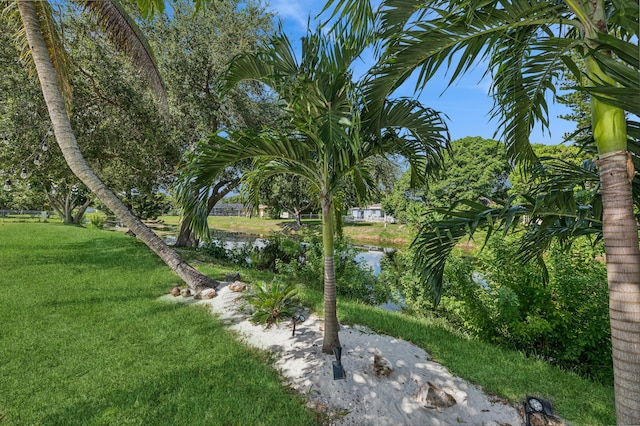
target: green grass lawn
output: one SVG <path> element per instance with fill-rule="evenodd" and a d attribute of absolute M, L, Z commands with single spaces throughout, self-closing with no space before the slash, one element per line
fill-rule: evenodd
<path fill-rule="evenodd" d="M 165 266 L 139 242 L 123 234 L 50 224 L 5 223 L 0 225 L 0 349 L 0 423 L 10 425 L 121 425 L 314 424 L 316 416 L 304 408 L 304 401 L 282 385 L 266 354 L 251 349 L 240 343 L 207 310 L 156 301 L 178 280 Z"/>
<path fill-rule="evenodd" d="M 286 425 L 313 424 L 316 415 L 305 410 L 300 399 L 283 388 L 266 355 L 238 343 L 206 310 L 158 302 L 157 297 L 179 281 L 139 241 L 118 233 L 47 224 L 0 224 L 0 289 L 0 389 L 0 424 L 154 424 L 269 424 Z M 376 331 L 408 340 L 423 348 L 456 375 L 483 386 L 485 390 L 519 404 L 527 393 L 550 399 L 560 415 L 574 425 L 614 425 L 613 387 L 593 382 L 534 359 L 461 336 L 439 320 L 420 319 L 384 311 L 349 300 L 339 300 L 338 313 L 341 322 L 366 325 Z M 196 265 L 214 279 L 239 269 L 235 266 L 200 264 Z M 302 301 L 321 313 L 322 293 L 302 288 Z M 271 280 L 272 274 L 252 270 L 241 270 L 244 281 Z"/>

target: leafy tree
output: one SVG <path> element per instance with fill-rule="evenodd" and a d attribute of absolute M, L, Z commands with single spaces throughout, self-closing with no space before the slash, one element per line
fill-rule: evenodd
<path fill-rule="evenodd" d="M 448 166 L 441 171 L 437 177 L 429 181 L 428 187 L 417 189 L 410 189 L 410 174 L 405 173 L 396 184 L 393 192 L 383 202 L 383 206 L 387 212 L 402 222 L 422 223 L 429 208 L 450 206 L 460 199 L 478 200 L 503 200 L 507 198 L 507 189 L 509 185 L 509 173 L 511 169 L 504 153 L 504 145 L 496 141 L 486 140 L 479 137 L 467 137 L 453 142 Z"/>
<path fill-rule="evenodd" d="M 260 201 L 269 206 L 269 211 L 275 218 L 280 217 L 281 213 L 286 212 L 293 213 L 298 227 L 302 226 L 301 217 L 301 213 L 317 205 L 317 199 L 314 195 L 313 190 L 310 186 L 307 181 L 298 176 L 293 176 L 277 175 L 267 180 L 260 190 Z"/>
<path fill-rule="evenodd" d="M 588 162 L 592 160 L 592 156 L 588 153 L 576 146 L 572 145 L 551 145 L 533 144 L 532 147 L 537 157 L 546 161 L 560 160 L 579 167 L 586 161 Z M 517 165 L 513 170 L 509 176 L 509 184 L 510 182 L 509 194 L 531 194 L 542 182 L 533 178 L 534 173 L 530 169 L 523 165 Z"/>
<path fill-rule="evenodd" d="M 365 159 L 365 165 L 368 170 L 372 180 L 371 192 L 367 193 L 365 199 L 358 195 L 357 189 L 350 185 L 345 187 L 341 196 L 342 205 L 346 207 L 360 206 L 367 204 L 380 203 L 384 197 L 392 192 L 396 183 L 401 175 L 403 163 L 402 159 L 391 156 L 378 155 Z"/>
<path fill-rule="evenodd" d="M 398 221 L 402 223 L 418 224 L 422 222 L 428 208 L 427 201 L 426 188 L 412 188 L 411 183 L 411 175 L 410 171 L 405 171 L 395 184 L 392 192 L 383 199 L 381 205 L 385 212 L 393 217 Z"/>
<path fill-rule="evenodd" d="M 34 2 L 23 0 L 4 2 L 5 12 L 12 13 L 16 25 L 24 30 L 25 51 L 35 67 L 50 118 L 56 140 L 67 163 L 75 175 L 124 223 L 175 272 L 191 287 L 198 291 L 203 287 L 214 286 L 215 282 L 189 265 L 136 217 L 94 172 L 87 162 L 79 149 L 77 140 L 67 113 L 68 101 L 70 97 L 66 59 L 66 55 L 59 42 L 58 32 L 52 14 L 51 5 L 46 2 Z M 162 83 L 149 48 L 137 26 L 117 1 L 87 1 L 86 6 L 96 16 L 116 44 L 131 54 L 135 61 L 146 74 L 159 97 L 163 97 Z M 143 15 L 150 15 L 165 8 L 162 0 L 139 0 L 138 5 L 142 7 Z M 199 5 L 203 6 L 206 0 L 195 0 Z"/>
<path fill-rule="evenodd" d="M 576 77 L 578 89 L 590 94 L 592 134 L 598 149 L 603 213 L 602 228 L 607 260 L 614 367 L 617 421 L 621 424 L 640 424 L 640 375 L 636 374 L 640 347 L 640 334 L 635 332 L 640 326 L 640 254 L 631 183 L 634 177 L 631 154 L 627 149 L 627 128 L 637 135 L 637 123 L 627 123 L 625 113 L 640 115 L 639 59 L 638 54 L 639 5 L 637 1 L 571 0 L 556 2 L 521 0 L 499 0 L 478 2 L 473 0 L 405 2 L 383 1 L 380 7 L 382 34 L 386 41 L 386 61 L 379 68 L 378 93 L 388 93 L 419 69 L 417 87 L 421 87 L 443 66 L 452 68 L 452 81 L 481 60 L 486 61 L 493 77 L 494 115 L 499 121 L 500 133 L 505 142 L 508 157 L 516 162 L 535 163 L 536 157 L 529 143 L 529 135 L 536 122 L 548 128 L 547 92 L 555 93 L 559 74 L 566 65 Z M 374 15 L 369 1 L 363 0 L 337 2 L 356 20 L 356 27 L 370 25 Z M 424 271 L 428 283 L 435 286 L 442 276 L 417 257 L 418 268 Z M 571 58 L 572 52 L 585 59 L 583 68 Z M 428 248 L 429 242 L 421 237 L 418 243 Z"/>
<path fill-rule="evenodd" d="M 255 83 L 241 84 L 223 99 L 219 94 L 218 79 L 227 68 L 232 58 L 241 53 L 255 50 L 258 45 L 272 29 L 272 16 L 258 2 L 231 0 L 217 3 L 216 7 L 195 13 L 192 2 L 176 0 L 171 2 L 172 16 L 161 16 L 146 26 L 150 36 L 167 89 L 172 124 L 171 137 L 184 151 L 193 148 L 194 143 L 219 130 L 241 127 L 259 128 L 263 125 L 278 120 L 279 114 L 269 94 Z M 191 226 L 192 217 L 182 220 L 176 246 L 181 247 L 193 247 L 199 244 L 198 232 L 203 231 L 202 237 L 208 238 L 206 218 L 217 202 L 237 187 L 242 169 L 249 164 L 240 164 L 229 168 L 215 181 L 203 188 L 192 188 L 181 185 L 176 188 L 178 201 L 206 192 L 208 196 L 207 206 L 198 213 L 202 216 L 195 230 Z"/>
<path fill-rule="evenodd" d="M 167 126 L 148 96 L 148 90 L 126 58 L 112 47 L 100 33 L 95 23 L 69 3 L 58 9 L 63 13 L 55 20 L 61 25 L 63 35 L 61 39 L 75 71 L 70 77 L 74 95 L 70 100 L 69 114 L 83 155 L 94 170 L 119 194 L 138 217 L 147 218 L 145 211 L 135 208 L 140 204 L 128 202 L 132 193 L 138 198 L 153 199 L 159 187 L 165 186 L 179 157 L 178 147 L 167 137 Z M 84 187 L 73 174 L 64 160 L 52 136 L 47 136 L 48 127 L 40 130 L 41 123 L 30 123 L 36 131 L 24 128 L 27 120 L 35 121 L 35 117 L 23 113 L 24 102 L 8 104 L 4 113 L 9 119 L 9 127 L 13 128 L 11 135 L 15 148 L 9 155 L 21 154 L 26 161 L 23 165 L 17 164 L 17 172 L 27 168 L 27 179 L 34 190 L 44 191 L 52 206 L 67 223 L 80 223 L 85 210 L 95 197 L 77 189 Z M 38 120 L 46 121 L 46 107 L 39 93 L 40 89 L 14 59 L 16 54 L 13 50 L 7 71 L 13 72 L 24 84 L 13 97 L 38 105 Z M 39 131 L 44 137 L 38 137 L 48 145 L 48 151 L 44 153 L 33 139 Z M 33 165 L 34 155 L 38 155 L 40 165 Z M 90 38 L 82 36 L 89 33 L 95 34 Z"/>
<path fill-rule="evenodd" d="M 463 199 L 477 200 L 483 197 L 491 200 L 498 199 L 505 199 L 508 186 L 508 177 L 511 168 L 506 159 L 504 145 L 496 141 L 486 140 L 479 137 L 468 137 L 452 142 L 452 153 L 450 163 L 441 173 L 439 178 L 430 182 L 427 194 L 427 203 L 434 207 L 441 207 L 453 204 L 456 200 Z"/>
<path fill-rule="evenodd" d="M 319 29 L 303 38 L 301 60 L 297 60 L 290 42 L 284 34 L 279 34 L 263 49 L 252 55 L 242 55 L 233 62 L 225 79 L 227 87 L 234 87 L 239 81 L 254 80 L 266 85 L 278 95 L 288 118 L 288 128 L 266 128 L 260 132 L 251 131 L 229 132 L 228 137 L 217 136 L 192 160 L 190 178 L 206 183 L 227 165 L 242 159 L 254 158 L 254 172 L 245 177 L 251 187 L 257 190 L 266 179 L 281 174 L 301 176 L 311 186 L 321 206 L 325 272 L 324 291 L 325 326 L 322 352 L 332 353 L 333 348 L 340 346 L 336 310 L 336 284 L 334 262 L 334 197 L 350 179 L 363 195 L 372 182 L 363 160 L 384 153 L 400 155 L 407 158 L 417 180 L 424 180 L 427 174 L 440 164 L 448 135 L 439 114 L 407 99 L 385 100 L 383 109 L 373 116 L 367 108 L 367 78 L 357 82 L 352 81 L 351 67 L 368 43 L 368 38 L 340 31 L 331 36 Z"/>

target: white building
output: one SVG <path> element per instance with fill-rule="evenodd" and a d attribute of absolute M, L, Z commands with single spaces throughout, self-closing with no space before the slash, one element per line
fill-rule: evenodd
<path fill-rule="evenodd" d="M 386 214 L 383 210 L 380 204 L 376 204 L 365 207 L 354 207 L 350 209 L 350 215 L 346 216 L 345 221 L 382 222 L 395 223 L 395 218 L 392 216 Z"/>

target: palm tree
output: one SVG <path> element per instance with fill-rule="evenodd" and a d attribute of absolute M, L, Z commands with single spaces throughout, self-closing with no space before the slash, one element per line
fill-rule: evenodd
<path fill-rule="evenodd" d="M 216 282 L 210 278 L 200 273 L 188 264 L 135 216 L 129 210 L 115 194 L 94 173 L 81 154 L 68 115 L 62 88 L 65 87 L 63 52 L 56 44 L 56 36 L 50 5 L 45 1 L 18 0 L 13 3 L 8 3 L 7 10 L 16 5 L 28 45 L 28 51 L 32 57 L 51 121 L 56 140 L 68 165 L 74 174 L 139 238 L 191 287 L 197 292 L 203 288 L 215 286 Z M 98 19 L 109 34 L 113 35 L 113 41 L 131 55 L 135 62 L 146 74 L 156 93 L 163 97 L 162 81 L 158 73 L 150 50 L 138 28 L 119 3 L 114 0 L 92 1 L 88 0 L 83 3 Z M 145 6 L 144 11 L 147 15 L 163 8 L 164 2 L 160 0 L 140 0 L 140 5 Z"/>
<path fill-rule="evenodd" d="M 225 78 L 225 87 L 230 88 L 242 81 L 253 80 L 263 83 L 278 95 L 289 120 L 288 128 L 268 129 L 258 132 L 248 130 L 231 132 L 225 138 L 219 135 L 202 147 L 191 163 L 188 179 L 206 185 L 227 165 L 246 158 L 254 158 L 254 171 L 245 175 L 244 181 L 257 190 L 265 179 L 278 174 L 296 175 L 309 183 L 321 206 L 324 261 L 324 308 L 325 322 L 323 352 L 331 354 L 334 347 L 340 346 L 336 308 L 336 285 L 334 263 L 335 197 L 350 179 L 361 194 L 370 189 L 371 180 L 364 160 L 376 155 L 397 154 L 406 158 L 414 171 L 415 180 L 424 182 L 429 172 L 437 169 L 442 160 L 442 153 L 448 146 L 448 132 L 439 114 L 409 99 L 386 100 L 377 115 L 372 115 L 367 107 L 366 80 L 352 82 L 351 67 L 366 46 L 366 40 L 337 30 L 335 39 L 319 30 L 302 38 L 302 55 L 299 63 L 288 39 L 283 33 L 275 36 L 267 47 L 254 54 L 240 56 L 233 61 Z"/>
<path fill-rule="evenodd" d="M 342 15 L 352 17 L 358 29 L 379 23 L 380 35 L 385 41 L 387 61 L 381 64 L 377 77 L 377 92 L 382 95 L 397 87 L 417 70 L 419 87 L 423 85 L 443 66 L 453 70 L 452 81 L 480 61 L 487 61 L 492 77 L 495 105 L 492 115 L 499 120 L 500 132 L 511 159 L 525 163 L 537 162 L 529 143 L 530 131 L 537 122 L 548 128 L 547 93 L 555 94 L 558 75 L 568 66 L 580 83 L 577 89 L 591 94 L 592 131 L 597 147 L 603 210 L 603 234 L 607 261 L 617 417 L 620 424 L 640 424 L 640 271 L 640 255 L 636 220 L 634 216 L 631 183 L 634 176 L 632 155 L 627 149 L 627 129 L 637 129 L 637 125 L 626 124 L 625 112 L 640 115 L 639 59 L 638 55 L 639 7 L 637 0 L 568 0 L 557 2 L 542 0 L 449 0 L 405 1 L 383 0 L 377 16 L 367 0 L 341 0 L 328 2 L 338 4 Z M 582 68 L 572 59 L 571 52 L 584 59 L 586 66 Z"/>

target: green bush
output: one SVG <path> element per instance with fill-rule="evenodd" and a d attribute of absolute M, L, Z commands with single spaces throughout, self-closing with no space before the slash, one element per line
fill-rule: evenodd
<path fill-rule="evenodd" d="M 384 260 L 382 278 L 387 284 L 399 290 L 410 310 L 420 313 L 435 313 L 446 318 L 460 329 L 485 341 L 522 351 L 583 375 L 606 383 L 612 380 L 611 346 L 609 324 L 606 266 L 596 258 L 599 252 L 586 241 L 579 242 L 567 250 L 554 246 L 546 253 L 545 260 L 549 274 L 549 282 L 543 282 L 541 268 L 535 263 L 522 264 L 517 259 L 518 244 L 514 240 L 497 235 L 491 238 L 484 250 L 476 257 L 457 251 L 448 259 L 444 275 L 443 292 L 440 305 L 434 310 L 429 292 L 409 273 L 403 273 L 411 268 L 412 252 L 400 255 L 394 261 Z"/>
<path fill-rule="evenodd" d="M 230 261 L 242 266 L 293 276 L 302 281 L 312 288 L 322 291 L 324 282 L 324 255 L 322 238 L 318 236 L 307 236 L 304 243 L 293 240 L 282 234 L 271 234 L 262 247 L 245 245 L 232 250 L 226 249 L 223 242 L 214 240 L 201 246 L 198 250 L 202 253 L 218 260 Z M 338 296 L 346 296 L 370 304 L 380 304 L 390 299 L 390 289 L 377 279 L 370 268 L 359 263 L 357 259 L 359 251 L 345 239 L 338 239 L 335 244 L 335 252 L 334 261 L 337 291 Z"/>
<path fill-rule="evenodd" d="M 263 247 L 254 247 L 249 256 L 251 260 L 251 265 L 257 269 L 264 270 L 269 270 L 273 272 L 278 272 L 279 265 L 288 264 L 297 259 L 301 256 L 302 252 L 301 244 L 281 234 L 271 234 Z"/>
<path fill-rule="evenodd" d="M 89 224 L 93 227 L 99 229 L 103 229 L 105 224 L 106 220 L 105 216 L 97 212 L 95 212 L 88 215 Z"/>
<path fill-rule="evenodd" d="M 222 240 L 215 239 L 201 245 L 197 250 L 201 253 L 206 255 L 216 260 L 227 261 L 234 263 L 242 267 L 249 267 L 251 266 L 247 259 L 249 259 L 253 249 L 250 244 L 242 244 L 232 249 L 226 249 Z"/>
<path fill-rule="evenodd" d="M 251 317 L 252 322 L 262 324 L 268 327 L 284 318 L 290 318 L 295 315 L 294 298 L 297 292 L 296 286 L 291 283 L 286 283 L 275 277 L 272 282 L 268 284 L 262 281 L 253 286 L 250 291 L 242 296 L 245 303 L 242 307 L 249 306 L 252 312 Z"/>

